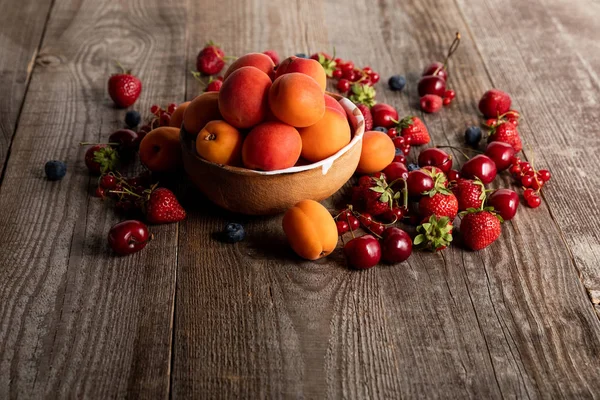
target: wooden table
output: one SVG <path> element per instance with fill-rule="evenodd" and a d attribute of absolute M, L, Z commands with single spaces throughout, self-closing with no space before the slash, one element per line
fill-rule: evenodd
<path fill-rule="evenodd" d="M 0 398 L 113 398 L 117 397 L 280 398 L 591 398 L 600 396 L 600 322 L 594 308 L 600 300 L 600 180 L 598 172 L 600 141 L 600 3 L 588 0 L 377 1 L 351 0 L 273 2 L 257 0 L 127 0 L 0 0 L 0 172 Z M 179 102 L 195 97 L 201 89 L 190 73 L 199 49 L 212 38 L 231 54 L 276 49 L 281 55 L 336 49 L 337 55 L 377 69 L 385 79 L 395 72 L 408 75 L 409 87 L 401 94 L 390 92 L 383 83 L 378 86 L 378 101 L 392 103 L 404 114 L 419 112 L 415 84 L 422 66 L 441 57 L 457 29 L 464 39 L 452 62 L 451 83 L 458 96 L 450 108 L 434 115 L 422 115 L 437 145 L 460 145 L 465 127 L 477 123 L 477 99 L 492 86 L 508 91 L 525 117 L 519 128 L 525 142 L 524 157 L 553 172 L 539 209 L 522 206 L 516 218 L 503 226 L 503 237 L 484 251 L 468 252 L 456 246 L 436 254 L 417 252 L 405 263 L 358 272 L 346 269 L 340 252 L 319 262 L 302 262 L 287 248 L 278 216 L 270 218 L 238 218 L 214 208 L 182 179 L 176 192 L 190 215 L 183 223 L 154 227 L 156 240 L 142 252 L 118 259 L 107 250 L 105 239 L 109 227 L 120 219 L 109 206 L 91 195 L 97 182 L 85 169 L 80 141 L 101 141 L 122 124 L 124 111 L 114 109 L 105 87 L 115 59 L 133 67 L 145 84 L 137 109 L 146 110 L 153 103 Z M 233 218 L 246 224 L 248 240 L 236 245 L 221 244 L 211 236 Z M 63 182 L 46 181 L 42 167 L 47 159 L 65 159 L 70 169 Z M 510 186 L 512 180 L 504 174 L 496 186 Z"/>

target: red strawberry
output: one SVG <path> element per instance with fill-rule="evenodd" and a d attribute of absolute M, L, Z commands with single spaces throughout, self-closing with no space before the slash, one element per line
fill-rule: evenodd
<path fill-rule="evenodd" d="M 197 71 L 198 71 L 204 75 L 216 75 L 224 68 L 225 64 L 225 54 L 221 48 L 209 41 L 205 46 L 199 53 L 197 57 L 196 64 Z"/>
<path fill-rule="evenodd" d="M 464 245 L 473 250 L 480 250 L 488 246 L 498 239 L 501 233 L 501 218 L 487 209 L 469 209 L 464 215 L 461 222 L 460 229 Z"/>
<path fill-rule="evenodd" d="M 398 126 L 401 130 L 401 135 L 407 139 L 411 145 L 419 145 L 426 144 L 430 142 L 430 136 L 426 127 L 422 121 L 418 117 L 414 116 L 408 116 L 399 121 Z"/>
<path fill-rule="evenodd" d="M 97 175 L 103 174 L 107 172 L 116 170 L 119 163 L 119 156 L 117 151 L 112 147 L 106 144 L 99 144 L 91 147 L 85 152 L 85 163 L 90 173 Z"/>
<path fill-rule="evenodd" d="M 361 112 L 364 118 L 365 122 L 365 131 L 369 131 L 372 130 L 373 126 L 373 118 L 369 107 L 364 104 L 357 104 L 357 107 Z"/>
<path fill-rule="evenodd" d="M 267 50 L 262 53 L 268 55 L 276 66 L 280 63 L 280 59 L 278 53 L 274 50 Z"/>
<path fill-rule="evenodd" d="M 429 218 L 425 218 L 417 228 L 417 235 L 414 240 L 414 245 L 427 249 L 434 252 L 442 250 L 449 246 L 452 241 L 452 232 L 453 228 L 452 221 L 446 216 L 431 215 Z"/>
<path fill-rule="evenodd" d="M 488 138 L 488 143 L 493 141 L 497 141 L 504 142 L 510 144 L 514 148 L 515 152 L 519 152 L 522 148 L 522 143 L 516 126 L 512 122 L 508 121 L 499 121 L 497 125 L 490 130 L 490 135 Z"/>
<path fill-rule="evenodd" d="M 115 74 L 110 77 L 108 83 L 108 91 L 111 98 L 116 105 L 121 108 L 127 108 L 134 104 L 139 97 L 142 90 L 142 83 L 136 76 L 131 75 L 130 71 L 126 71 L 120 64 L 118 64 L 122 71 L 122 73 Z"/>
<path fill-rule="evenodd" d="M 159 188 L 153 190 L 150 194 L 146 207 L 146 217 L 148 222 L 156 224 L 168 223 L 181 221 L 186 218 L 186 213 L 179 203 L 173 192 L 165 188 Z"/>
<path fill-rule="evenodd" d="M 427 217 L 431 215 L 446 216 L 454 220 L 458 212 L 458 202 L 455 195 L 451 192 L 448 194 L 437 192 L 432 195 L 422 197 L 419 202 L 419 212 L 422 217 Z"/>
<path fill-rule="evenodd" d="M 506 93 L 498 89 L 491 89 L 484 93 L 479 103 L 479 110 L 485 117 L 490 118 L 497 117 L 509 111 L 511 104 L 511 100 L 510 96 Z"/>
<path fill-rule="evenodd" d="M 460 178 L 452 188 L 452 191 L 456 196 L 458 203 L 458 209 L 462 211 L 470 208 L 474 208 L 478 209 L 482 207 L 482 204 L 485 199 L 485 188 L 483 184 L 480 180 L 474 180 L 464 179 Z"/>

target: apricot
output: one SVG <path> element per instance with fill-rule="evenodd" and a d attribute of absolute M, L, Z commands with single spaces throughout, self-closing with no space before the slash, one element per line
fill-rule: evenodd
<path fill-rule="evenodd" d="M 306 159 L 312 162 L 316 162 L 324 159 L 336 153 L 350 142 L 351 136 L 350 127 L 346 118 L 333 108 L 326 107 L 325 113 L 322 119 L 315 124 L 304 128 L 299 128 L 299 132 L 302 140 L 302 149 L 301 156 Z"/>
<path fill-rule="evenodd" d="M 236 70 L 224 82 L 219 94 L 219 108 L 224 120 L 237 128 L 249 128 L 258 124 L 265 120 L 268 112 L 268 95 L 271 84 L 270 78 L 263 72 L 253 67 L 248 66 Z"/>
<path fill-rule="evenodd" d="M 331 96 L 325 93 L 324 98 L 326 107 L 329 107 L 335 109 L 335 110 L 340 112 L 344 118 L 347 118 L 345 109 L 342 106 L 336 99 Z"/>
<path fill-rule="evenodd" d="M 185 110 L 183 116 L 183 126 L 190 135 L 194 136 L 210 121 L 223 119 L 219 110 L 218 100 L 219 94 L 218 92 L 207 92 L 198 96 L 192 100 Z"/>
<path fill-rule="evenodd" d="M 171 116 L 171 118 L 169 126 L 174 127 L 179 129 L 182 126 L 184 113 L 188 106 L 190 105 L 191 101 L 190 101 L 179 104 Z"/>
<path fill-rule="evenodd" d="M 182 160 L 181 147 L 179 137 L 179 129 L 172 127 L 160 127 L 151 131 L 142 139 L 139 149 L 139 157 L 141 162 L 150 170 L 154 172 L 160 172 L 175 171 L 180 165 Z"/>
<path fill-rule="evenodd" d="M 336 247 L 338 240 L 338 235 L 335 222 L 328 210 L 318 202 L 311 200 L 303 200 L 298 203 L 287 211 L 284 216 L 282 223 L 285 234 L 292 248 L 299 256 L 309 260 L 315 260 L 329 255 Z"/>
<path fill-rule="evenodd" d="M 294 127 L 280 122 L 266 122 L 257 126 L 250 131 L 244 141 L 242 151 L 242 157 L 244 166 L 251 169 L 270 171 L 288 168 L 294 166 L 300 156 L 302 145 L 302 141 L 298 132 Z"/>
<path fill-rule="evenodd" d="M 274 69 L 275 65 L 272 60 L 269 56 L 262 53 L 250 53 L 240 57 L 230 65 L 225 74 L 224 77 L 225 80 L 235 71 L 243 67 L 251 66 L 256 68 L 263 72 L 270 77 L 274 75 Z"/>
<path fill-rule="evenodd" d="M 269 94 L 269 104 L 272 112 L 278 119 L 290 125 L 297 127 L 306 127 L 317 123 L 323 116 L 325 112 L 325 101 L 321 88 L 313 78 L 301 73 L 287 73 L 276 79 L 270 89 Z"/>
<path fill-rule="evenodd" d="M 220 164 L 239 166 L 241 165 L 241 154 L 243 138 L 240 132 L 234 127 L 224 121 L 218 120 L 207 123 L 199 133 L 196 139 L 196 150 L 199 155 L 209 161 Z"/>
<path fill-rule="evenodd" d="M 366 131 L 363 136 L 362 150 L 360 159 L 356 171 L 362 174 L 368 174 L 381 171 L 391 163 L 395 156 L 395 147 L 391 138 L 385 133 L 377 131 Z"/>
<path fill-rule="evenodd" d="M 275 78 L 288 73 L 292 73 L 296 72 L 305 74 L 313 78 L 321 87 L 323 92 L 326 90 L 327 77 L 325 71 L 318 61 L 311 59 L 300 58 L 293 56 L 281 62 L 276 71 Z"/>

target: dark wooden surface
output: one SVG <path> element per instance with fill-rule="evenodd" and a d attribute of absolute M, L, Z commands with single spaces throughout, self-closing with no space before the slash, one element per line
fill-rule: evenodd
<path fill-rule="evenodd" d="M 0 195 L 0 398 L 209 398 L 595 398 L 600 392 L 600 322 L 593 306 L 600 301 L 600 226 L 597 170 L 599 143 L 600 4 L 590 1 L 390 1 L 343 0 L 282 2 L 220 0 L 186 1 L 131 0 L 127 1 L 0 1 L 0 90 L 0 159 L 5 161 Z M 465 38 L 452 63 L 451 85 L 459 95 L 451 107 L 436 115 L 423 115 L 436 144 L 461 144 L 463 128 L 477 122 L 477 99 L 490 86 L 508 90 L 525 117 L 521 127 L 527 159 L 553 172 L 540 209 L 521 208 L 516 218 L 504 225 L 502 238 L 486 250 L 468 253 L 457 246 L 437 254 L 417 252 L 405 263 L 358 272 L 348 270 L 339 251 L 321 262 L 301 262 L 286 245 L 279 217 L 246 218 L 215 209 L 181 178 L 177 192 L 190 217 L 180 224 L 153 228 L 157 240 L 135 256 L 116 258 L 106 250 L 105 235 L 118 218 L 109 207 L 90 195 L 96 182 L 86 174 L 80 140 L 100 140 L 120 126 L 124 112 L 113 108 L 104 87 L 114 58 L 134 67 L 145 87 L 136 108 L 144 110 L 152 103 L 177 102 L 194 97 L 200 89 L 189 73 L 201 44 L 213 38 L 231 55 L 274 48 L 282 55 L 336 48 L 338 55 L 375 68 L 384 78 L 394 73 L 406 74 L 410 84 L 403 94 L 390 93 L 381 83 L 378 98 L 399 108 L 401 114 L 417 112 L 416 80 L 423 65 L 440 57 L 456 29 Z M 230 220 L 243 222 L 248 231 L 246 242 L 224 246 L 212 236 Z M 59 184 L 45 181 L 43 163 L 52 157 L 68 161 L 69 173 Z M 496 185 L 511 185 L 506 177 Z"/>

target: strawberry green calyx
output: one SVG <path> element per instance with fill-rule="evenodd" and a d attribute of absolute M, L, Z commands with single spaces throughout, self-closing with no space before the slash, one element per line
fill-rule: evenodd
<path fill-rule="evenodd" d="M 363 104 L 367 106 L 367 107 L 371 107 L 377 103 L 375 99 L 376 93 L 374 87 L 367 85 L 358 83 L 354 83 L 351 87 L 351 91 L 352 93 L 349 99 L 356 104 Z"/>
<path fill-rule="evenodd" d="M 392 208 L 395 199 L 397 201 L 400 197 L 400 192 L 394 192 L 391 186 L 387 184 L 387 180 L 381 174 L 379 178 L 371 178 L 375 184 L 375 186 L 368 189 L 380 194 L 379 201 L 384 203 L 388 203 L 389 207 Z"/>
<path fill-rule="evenodd" d="M 451 190 L 447 186 L 447 180 L 446 176 L 442 171 L 435 167 L 431 168 L 431 170 L 427 169 L 422 170 L 431 176 L 434 181 L 434 187 L 429 191 L 423 193 L 423 195 L 427 195 L 432 198 L 435 194 L 439 193 L 447 195 L 452 194 Z"/>
<path fill-rule="evenodd" d="M 396 122 L 397 126 L 397 129 L 404 129 L 409 128 L 412 124 L 413 126 L 415 116 L 408 116 L 401 119 L 401 120 Z"/>
<path fill-rule="evenodd" d="M 332 77 L 333 72 L 336 68 L 335 53 L 335 48 L 333 54 L 333 57 L 330 59 L 326 57 L 321 53 L 318 54 L 318 61 L 321 65 L 325 71 L 325 72 L 328 77 Z"/>
<path fill-rule="evenodd" d="M 418 234 L 414 240 L 414 245 L 435 252 L 443 249 L 450 245 L 453 239 L 452 234 L 452 230 L 453 228 L 449 218 L 447 216 L 439 217 L 435 215 L 431 215 L 428 220 L 417 227 Z"/>
<path fill-rule="evenodd" d="M 106 173 L 110 171 L 115 171 L 118 167 L 120 161 L 118 152 L 112 147 L 108 146 L 94 152 L 94 156 L 93 160 L 100 165 L 100 171 L 102 174 Z"/>
<path fill-rule="evenodd" d="M 498 219 L 501 223 L 504 223 L 504 219 L 496 212 L 495 211 L 494 207 L 490 206 L 483 207 L 482 205 L 482 207 L 478 209 L 474 208 L 469 208 L 466 210 L 459 213 L 459 215 L 461 218 L 468 214 L 483 212 L 488 212 Z"/>

